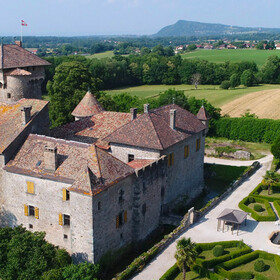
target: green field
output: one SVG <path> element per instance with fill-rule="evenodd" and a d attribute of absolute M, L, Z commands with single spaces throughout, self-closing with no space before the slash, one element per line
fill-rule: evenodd
<path fill-rule="evenodd" d="M 177 90 L 183 90 L 186 96 L 195 97 L 198 99 L 202 99 L 204 98 L 215 106 L 220 107 L 225 104 L 249 93 L 271 89 L 280 89 L 280 85 L 264 85 L 246 88 L 242 86 L 238 88 L 229 90 L 224 90 L 220 89 L 218 85 L 217 86 L 209 85 L 199 85 L 197 90 L 195 90 L 193 85 L 187 85 L 145 85 L 134 87 L 128 87 L 105 91 L 111 94 L 127 92 L 128 93 L 137 96 L 141 98 L 146 97 L 151 97 L 156 96 L 161 93 L 171 88 L 175 88 Z"/>
<path fill-rule="evenodd" d="M 90 59 L 95 58 L 99 59 L 104 58 L 110 58 L 114 56 L 114 55 L 113 51 L 107 51 L 107 52 L 92 54 L 94 55 L 86 56 L 86 57 Z"/>
<path fill-rule="evenodd" d="M 246 61 L 255 61 L 260 68 L 265 62 L 268 57 L 272 55 L 277 55 L 280 57 L 280 50 L 268 50 L 246 49 L 238 49 L 210 50 L 199 49 L 192 52 L 189 52 L 182 54 L 182 58 L 186 59 L 197 58 L 207 60 L 211 62 L 220 63 L 227 61 L 237 62 Z"/>

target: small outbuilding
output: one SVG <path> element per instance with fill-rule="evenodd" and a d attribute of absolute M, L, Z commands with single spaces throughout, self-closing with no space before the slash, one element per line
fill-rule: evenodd
<path fill-rule="evenodd" d="M 224 233 L 224 229 L 225 225 L 230 226 L 231 226 L 231 229 L 233 235 L 234 226 L 236 226 L 237 230 L 237 236 L 241 224 L 245 221 L 245 226 L 248 213 L 238 210 L 226 208 L 221 213 L 217 218 L 218 220 L 217 231 L 219 231 L 222 223 L 222 230 Z"/>

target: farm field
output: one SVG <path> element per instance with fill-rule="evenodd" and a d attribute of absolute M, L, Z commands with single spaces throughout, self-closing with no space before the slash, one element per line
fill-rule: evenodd
<path fill-rule="evenodd" d="M 183 90 L 186 96 L 192 97 L 193 96 L 199 99 L 206 99 L 216 107 L 220 107 L 240 97 L 245 96 L 250 93 L 252 93 L 266 90 L 279 89 L 280 91 L 280 85 L 264 85 L 246 88 L 244 87 L 240 87 L 235 89 L 225 90 L 220 89 L 218 85 L 215 86 L 211 85 L 199 85 L 197 90 L 195 90 L 193 85 L 184 85 L 145 85 L 134 87 L 129 87 L 121 88 L 113 90 L 107 90 L 108 94 L 113 94 L 126 92 L 132 95 L 137 96 L 141 98 L 148 97 L 155 97 L 161 93 L 171 88 L 178 90 Z M 280 102 L 280 95 L 279 100 Z"/>
<path fill-rule="evenodd" d="M 280 113 L 279 109 L 280 103 L 280 88 L 278 89 L 273 89 L 261 91 L 256 92 L 245 95 L 234 100 L 222 106 L 222 114 L 227 114 L 233 117 L 239 117 L 247 111 L 255 114 L 260 118 L 280 119 Z"/>
<path fill-rule="evenodd" d="M 114 55 L 113 51 L 106 51 L 108 52 L 97 53 L 89 56 L 85 56 L 90 59 L 96 58 L 99 59 L 106 58 L 110 58 L 114 56 Z"/>
<path fill-rule="evenodd" d="M 280 50 L 268 50 L 246 49 L 235 49 L 227 50 L 229 49 L 219 50 L 208 50 L 200 49 L 192 52 L 188 52 L 181 55 L 184 59 L 198 58 L 202 59 L 217 63 L 222 63 L 226 61 L 238 62 L 245 61 L 255 61 L 258 67 L 261 67 L 265 62 L 268 57 L 272 55 L 277 55 L 280 57 Z"/>

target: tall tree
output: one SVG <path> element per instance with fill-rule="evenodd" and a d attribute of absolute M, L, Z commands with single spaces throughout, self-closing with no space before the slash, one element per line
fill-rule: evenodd
<path fill-rule="evenodd" d="M 279 175 L 275 172 L 270 171 L 266 171 L 266 173 L 263 177 L 263 181 L 262 182 L 263 184 L 268 186 L 268 195 L 272 194 L 271 193 L 271 187 L 274 183 L 275 184 L 279 182 Z"/>
<path fill-rule="evenodd" d="M 192 265 L 195 261 L 198 255 L 197 251 L 196 251 L 195 247 L 196 243 L 192 242 L 190 238 L 186 239 L 187 238 L 181 238 L 177 243 L 175 256 L 177 263 L 179 267 L 183 272 L 183 280 L 187 279 L 186 278 L 186 269 Z"/>

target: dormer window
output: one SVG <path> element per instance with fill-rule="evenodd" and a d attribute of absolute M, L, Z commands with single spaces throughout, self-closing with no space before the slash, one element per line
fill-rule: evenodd
<path fill-rule="evenodd" d="M 134 160 L 134 155 L 132 154 L 128 154 L 128 162 L 130 162 Z"/>

